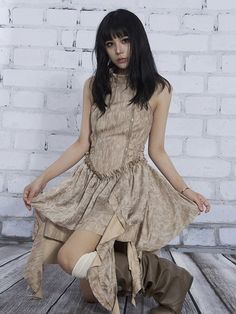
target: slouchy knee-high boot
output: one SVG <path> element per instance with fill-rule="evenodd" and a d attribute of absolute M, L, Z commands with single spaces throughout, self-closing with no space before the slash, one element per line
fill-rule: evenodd
<path fill-rule="evenodd" d="M 159 304 L 159 306 L 151 309 L 149 314 L 180 314 L 186 295 L 191 286 L 194 277 L 185 269 L 166 259 L 149 252 L 144 252 L 140 262 L 142 270 L 142 289 L 141 291 L 144 296 L 153 297 Z M 124 253 L 115 251 L 116 269 L 117 283 L 120 290 L 117 295 L 125 295 L 130 294 L 132 290 L 130 270 L 128 268 L 128 262 L 127 255 Z"/>
<path fill-rule="evenodd" d="M 143 285 L 142 292 L 144 296 L 152 297 L 159 303 L 159 307 L 153 308 L 148 314 L 158 314 L 171 313 L 180 314 L 186 295 L 191 286 L 193 280 L 193 276 L 184 268 L 177 265 L 173 262 L 165 258 L 159 257 L 153 253 L 144 252 L 141 261 L 143 277 Z"/>

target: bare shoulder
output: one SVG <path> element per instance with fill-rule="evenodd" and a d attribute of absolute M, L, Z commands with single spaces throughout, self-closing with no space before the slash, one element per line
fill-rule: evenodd
<path fill-rule="evenodd" d="M 170 89 L 169 89 L 167 85 L 162 89 L 162 86 L 159 84 L 155 90 L 149 102 L 149 103 L 152 108 L 153 112 L 157 109 L 158 105 L 160 106 L 162 104 L 170 103 L 170 102 L 172 95 L 173 87 L 172 89 L 172 85 Z"/>

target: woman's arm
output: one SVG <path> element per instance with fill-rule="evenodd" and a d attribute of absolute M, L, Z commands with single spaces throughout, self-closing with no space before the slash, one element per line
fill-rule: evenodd
<path fill-rule="evenodd" d="M 168 114 L 172 95 L 172 90 L 170 94 L 166 86 L 160 94 L 154 93 L 154 94 L 151 100 L 154 104 L 153 121 L 149 136 L 148 151 L 149 155 L 151 159 L 157 167 L 173 186 L 177 191 L 181 192 L 187 185 L 177 171 L 170 159 L 164 148 L 165 134 Z"/>
<path fill-rule="evenodd" d="M 164 145 L 166 125 L 172 94 L 172 89 L 170 94 L 166 86 L 162 92 L 158 94 L 155 92 L 150 101 L 154 102 L 153 109 L 154 107 L 153 117 L 153 121 L 149 136 L 148 151 L 150 158 L 161 172 L 167 179 L 177 191 L 182 192 L 187 186 L 183 179 L 179 174 L 174 166 L 165 150 Z M 201 194 L 190 189 L 186 189 L 183 194 L 188 197 L 192 200 L 197 204 L 200 211 L 209 212 L 211 206 L 205 197 Z"/>
<path fill-rule="evenodd" d="M 84 82 L 83 93 L 83 108 L 81 124 L 80 129 L 80 134 L 78 139 L 70 146 L 66 149 L 62 155 L 45 170 L 43 172 L 39 177 L 41 178 L 44 183 L 46 183 L 55 177 L 61 174 L 76 164 L 85 154 L 89 150 L 90 144 L 90 135 L 91 131 L 90 122 L 90 118 L 91 100 L 92 102 L 90 86 L 91 78 L 89 78 Z"/>

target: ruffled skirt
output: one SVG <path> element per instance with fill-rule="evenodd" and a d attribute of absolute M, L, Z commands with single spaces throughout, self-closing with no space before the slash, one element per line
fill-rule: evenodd
<path fill-rule="evenodd" d="M 72 174 L 56 186 L 34 197 L 32 201 L 32 206 L 35 210 L 35 220 L 33 234 L 34 243 L 25 270 L 25 278 L 33 291 L 33 296 L 42 298 L 42 276 L 43 264 L 55 261 L 56 252 L 73 231 L 80 228 L 100 234 L 102 237 L 96 249 L 98 254 L 88 272 L 88 278 L 92 291 L 100 303 L 107 309 L 117 313 L 117 288 L 115 271 L 114 242 L 119 241 L 128 242 L 128 259 L 133 281 L 132 302 L 135 306 L 135 296 L 142 287 L 142 275 L 139 263 L 143 251 L 157 251 L 167 244 L 181 232 L 188 224 L 192 222 L 199 213 L 197 204 L 176 190 L 163 175 L 149 165 L 145 159 L 130 163 L 120 171 L 115 171 L 107 175 L 100 175 L 92 168 L 87 157 L 76 168 Z M 51 251 L 46 253 L 46 239 L 50 239 L 55 242 L 51 247 Z"/>

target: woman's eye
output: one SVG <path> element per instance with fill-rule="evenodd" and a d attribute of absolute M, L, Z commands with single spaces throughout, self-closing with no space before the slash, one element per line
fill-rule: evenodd
<path fill-rule="evenodd" d="M 109 42 L 105 44 L 107 48 L 108 47 L 111 47 L 113 45 L 111 44 L 113 43 Z"/>
<path fill-rule="evenodd" d="M 127 37 L 128 38 L 124 38 L 121 40 L 125 43 L 129 42 L 129 38 Z"/>

